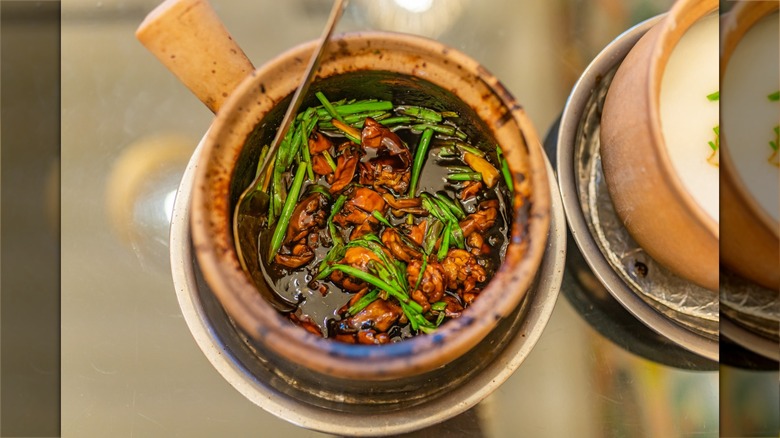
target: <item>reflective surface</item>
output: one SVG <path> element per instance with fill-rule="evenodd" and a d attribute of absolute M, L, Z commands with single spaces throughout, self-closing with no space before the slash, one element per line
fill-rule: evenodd
<path fill-rule="evenodd" d="M 177 302 L 168 261 L 167 232 L 174 191 L 189 157 L 214 116 L 134 39 L 133 32 L 156 1 L 74 1 L 62 3 L 62 433 L 66 436 L 321 436 L 275 417 L 243 397 L 211 366 L 188 330 Z M 620 340 L 640 336 L 630 319 L 615 319 L 604 329 L 592 323 L 596 306 L 571 299 L 582 291 L 572 277 L 566 283 L 548 325 L 532 352 L 507 382 L 475 408 L 447 422 L 415 433 L 419 436 L 562 437 L 718 436 L 719 376 L 710 363 L 697 357 L 685 359 L 683 366 L 667 357 L 663 341 L 648 340 L 641 349 L 620 347 Z M 593 56 L 624 29 L 667 8 L 670 1 L 595 2 L 493 1 L 488 5 L 478 1 L 352 1 L 338 30 L 378 29 L 406 31 L 432 36 L 472 56 L 498 77 L 524 106 L 542 138 L 560 112 L 573 83 Z M 316 38 L 329 9 L 329 2 L 317 0 L 265 1 L 212 0 L 213 6 L 254 64 L 259 66 L 291 46 Z"/>

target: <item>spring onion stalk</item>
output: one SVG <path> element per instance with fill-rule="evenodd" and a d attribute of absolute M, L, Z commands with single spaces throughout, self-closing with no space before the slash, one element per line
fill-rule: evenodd
<path fill-rule="evenodd" d="M 373 209 L 372 214 L 379 222 L 380 222 L 384 225 L 390 228 L 393 228 L 393 225 L 378 211 Z"/>
<path fill-rule="evenodd" d="M 350 306 L 347 311 L 350 315 L 354 315 L 366 308 L 370 304 L 374 301 L 379 297 L 380 289 L 374 289 L 359 299 L 354 305 Z"/>
<path fill-rule="evenodd" d="M 442 115 L 439 113 L 431 109 L 417 106 L 408 106 L 402 105 L 397 107 L 396 107 L 395 111 L 400 114 L 415 117 L 429 122 L 438 123 L 442 121 Z"/>
<path fill-rule="evenodd" d="M 258 165 L 256 170 L 255 177 L 256 178 L 260 175 L 261 167 L 266 158 L 268 153 L 269 147 L 268 145 L 264 145 L 261 150 L 260 156 L 258 161 Z M 263 187 L 266 175 L 262 175 L 264 176 L 258 181 L 256 188 L 257 191 L 261 191 Z"/>
<path fill-rule="evenodd" d="M 511 173 L 509 169 L 508 164 L 499 145 L 497 143 L 496 150 L 497 158 L 501 168 L 501 172 L 504 178 L 506 184 L 510 192 L 513 192 L 514 190 Z"/>
<path fill-rule="evenodd" d="M 443 118 L 459 118 L 459 114 L 455 112 L 451 111 L 443 111 L 440 113 Z"/>
<path fill-rule="evenodd" d="M 437 319 L 435 323 L 436 327 L 439 327 L 443 322 L 445 318 L 446 314 L 446 312 L 442 311 L 440 311 L 438 315 Z"/>
<path fill-rule="evenodd" d="M 777 91 L 767 96 L 770 101 L 780 101 L 780 91 Z"/>
<path fill-rule="evenodd" d="M 438 152 L 439 157 L 446 158 L 454 157 L 459 156 L 459 153 L 457 149 L 454 145 L 445 145 L 439 147 Z"/>
<path fill-rule="evenodd" d="M 334 126 L 344 134 L 348 139 L 357 144 L 361 144 L 361 132 L 355 128 L 344 123 L 338 120 L 333 120 L 332 122 Z"/>
<path fill-rule="evenodd" d="M 397 116 L 395 117 L 390 117 L 382 120 L 378 120 L 379 123 L 385 126 L 404 124 L 408 124 L 412 122 L 415 118 L 408 116 Z"/>
<path fill-rule="evenodd" d="M 428 262 L 428 257 L 426 256 L 427 257 L 423 257 L 423 259 L 420 270 L 414 287 L 412 290 L 414 291 L 418 289 L 420 284 L 423 277 L 424 271 L 426 270 Z"/>
<path fill-rule="evenodd" d="M 421 132 L 427 129 L 431 129 L 436 133 L 452 136 L 455 135 L 456 130 L 454 126 L 447 125 L 425 124 L 416 124 L 409 127 L 413 130 Z"/>
<path fill-rule="evenodd" d="M 440 247 L 437 254 L 439 261 L 443 260 L 447 255 L 449 248 L 450 237 L 452 233 L 452 222 L 448 222 L 445 229 Z"/>
<path fill-rule="evenodd" d="M 447 305 L 448 304 L 444 301 L 437 301 L 431 305 L 431 310 L 436 311 L 442 311 L 446 309 Z"/>
<path fill-rule="evenodd" d="M 312 181 L 316 180 L 313 172 L 310 153 L 309 148 L 307 143 L 306 145 L 302 145 L 301 149 L 300 149 L 302 157 L 302 161 L 306 163 L 307 167 L 307 177 Z"/>
<path fill-rule="evenodd" d="M 370 112 L 364 112 L 347 116 L 344 117 L 344 122 L 351 125 L 358 122 L 364 122 L 366 118 L 371 118 L 376 120 L 376 118 L 381 118 L 384 114 L 385 118 L 388 113 L 385 111 L 372 111 Z"/>
<path fill-rule="evenodd" d="M 452 144 L 462 151 L 471 153 L 478 156 L 483 157 L 485 156 L 485 152 L 469 144 L 458 141 L 453 141 Z"/>
<path fill-rule="evenodd" d="M 413 162 L 411 178 L 408 193 L 409 196 L 416 197 L 417 186 L 422 168 L 426 157 L 428 148 L 433 134 L 433 130 L 427 127 L 423 132 L 418 145 Z"/>
<path fill-rule="evenodd" d="M 461 182 L 462 181 L 482 181 L 482 175 L 478 172 L 466 172 L 462 173 L 451 174 L 446 177 L 448 180 L 453 181 Z"/>
<path fill-rule="evenodd" d="M 455 216 L 459 220 L 465 219 L 466 215 L 461 205 L 457 201 L 453 201 L 449 196 L 447 196 L 445 192 L 435 193 L 434 197 L 447 207 Z"/>
<path fill-rule="evenodd" d="M 329 266 L 326 270 L 327 271 L 339 270 L 346 274 L 379 288 L 395 298 L 401 303 L 410 307 L 418 313 L 422 312 L 422 307 L 417 303 L 412 300 L 401 290 L 391 285 L 374 275 L 370 274 L 352 266 L 340 264 L 334 264 Z"/>
<path fill-rule="evenodd" d="M 287 230 L 292 213 L 297 203 L 306 172 L 307 163 L 301 163 L 298 167 L 292 185 L 288 194 L 272 237 L 268 258 L 269 262 L 273 259 L 281 246 Z"/>
<path fill-rule="evenodd" d="M 335 172 L 337 168 L 337 166 L 330 154 L 327 150 L 326 150 L 322 152 L 322 153 L 327 163 L 331 169 Z"/>
<path fill-rule="evenodd" d="M 315 95 L 330 116 L 334 119 L 343 122 L 343 118 L 336 110 L 329 100 L 325 96 L 322 92 L 318 91 Z"/>
<path fill-rule="evenodd" d="M 437 219 L 431 219 L 430 224 L 428 227 L 423 243 L 423 251 L 427 256 L 431 253 L 444 227 L 443 223 Z"/>
<path fill-rule="evenodd" d="M 342 116 L 352 115 L 360 113 L 379 112 L 389 111 L 393 109 L 393 103 L 389 101 L 367 100 L 363 100 L 352 103 L 337 104 L 339 103 L 331 103 L 334 112 Z M 318 109 L 318 114 L 320 118 L 328 120 L 333 117 L 331 112 L 323 102 L 323 108 Z M 323 101 L 318 97 L 321 103 Z"/>
<path fill-rule="evenodd" d="M 317 184 L 311 184 L 307 189 L 307 193 L 317 193 L 321 194 L 326 197 L 326 199 L 330 200 L 332 196 L 331 195 L 327 189 L 321 185 Z"/>
<path fill-rule="evenodd" d="M 456 173 L 466 173 L 471 172 L 474 170 L 467 166 L 454 165 L 445 166 L 449 174 Z"/>
<path fill-rule="evenodd" d="M 706 96 L 706 98 L 710 101 L 718 101 L 719 99 L 719 91 L 716 91 Z"/>
<path fill-rule="evenodd" d="M 332 219 L 338 214 L 341 209 L 346 201 L 347 197 L 342 194 L 337 199 L 331 208 L 331 212 L 327 221 L 328 228 L 330 235 L 332 241 L 337 244 L 342 245 L 344 244 L 343 240 L 336 229 Z"/>

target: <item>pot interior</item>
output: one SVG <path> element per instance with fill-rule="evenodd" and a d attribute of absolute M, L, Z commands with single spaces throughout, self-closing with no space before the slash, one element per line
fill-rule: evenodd
<path fill-rule="evenodd" d="M 455 94 L 421 78 L 387 71 L 356 71 L 321 79 L 314 83 L 300 110 L 321 104 L 313 94 L 320 90 L 332 101 L 344 99 L 371 99 L 388 100 L 396 104 L 423 106 L 439 111 L 456 111 L 459 115 L 456 124 L 468 137 L 473 145 L 487 152 L 493 152 L 497 143 L 486 123 L 478 117 L 475 111 Z M 298 284 L 306 284 L 309 280 L 305 271 L 289 274 L 293 279 L 287 278 L 284 285 L 280 281 L 284 275 L 273 269 L 258 255 L 267 253 L 271 233 L 258 227 L 243 227 L 242 245 L 253 282 L 266 298 L 275 283 L 277 293 L 293 303 L 299 301 L 301 292 Z M 248 137 L 238 159 L 230 188 L 230 211 L 233 211 L 242 191 L 254 178 L 261 148 L 272 141 L 292 96 L 288 95 L 274 106 Z M 504 188 L 495 190 L 500 207 L 494 234 L 496 234 L 497 250 L 490 254 L 490 265 L 497 271 L 504 259 L 509 241 L 513 214 L 509 192 Z M 429 161 L 425 168 L 435 167 L 432 172 L 424 171 L 420 183 L 420 190 L 426 189 L 426 175 L 429 188 L 440 186 L 447 170 Z M 317 308 L 317 304 L 306 305 L 321 315 L 327 315 L 329 309 Z M 521 218 L 526 218 L 529 206 L 525 205 L 519 210 Z"/>

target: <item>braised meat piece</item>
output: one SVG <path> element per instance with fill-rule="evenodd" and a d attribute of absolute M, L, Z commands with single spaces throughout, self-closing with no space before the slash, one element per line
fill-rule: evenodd
<path fill-rule="evenodd" d="M 376 299 L 355 315 L 343 320 L 341 326 L 346 326 L 354 330 L 362 330 L 373 329 L 379 332 L 387 332 L 396 321 L 398 321 L 403 312 L 401 307 L 392 302 L 381 299 Z"/>
<path fill-rule="evenodd" d="M 378 256 L 368 249 L 361 247 L 349 247 L 346 251 L 342 259 L 337 263 L 348 265 L 356 268 L 367 273 L 370 262 L 380 262 Z M 336 284 L 349 291 L 358 292 L 366 287 L 364 282 L 343 273 L 342 271 L 334 270 L 330 275 L 330 279 Z"/>
<path fill-rule="evenodd" d="M 326 136 L 320 133 L 316 130 L 313 130 L 310 136 L 309 135 L 308 143 L 310 154 L 312 157 L 323 152 L 323 151 L 330 150 L 333 145 L 332 141 Z"/>
<path fill-rule="evenodd" d="M 472 232 L 476 231 L 483 232 L 491 228 L 495 223 L 498 213 L 499 204 L 497 200 L 487 200 L 479 203 L 477 210 L 475 213 L 469 215 L 459 223 L 465 237 L 468 237 Z"/>
<path fill-rule="evenodd" d="M 388 189 L 396 193 L 406 193 L 411 176 L 411 169 L 398 156 L 386 155 L 381 155 L 361 164 L 359 183 L 366 185 L 370 185 L 376 190 L 385 192 Z"/>
<path fill-rule="evenodd" d="M 351 142 L 344 142 L 339 148 L 340 154 L 337 159 L 336 165 L 336 169 L 333 175 L 330 175 L 328 181 L 331 185 L 330 190 L 331 193 L 339 193 L 352 182 L 361 156 L 355 144 Z"/>
<path fill-rule="evenodd" d="M 399 232 L 391 228 L 387 228 L 382 234 L 381 239 L 386 248 L 390 251 L 392 255 L 401 260 L 408 263 L 415 259 L 419 259 L 423 256 L 421 253 L 407 244 L 403 239 Z"/>
<path fill-rule="evenodd" d="M 423 307 L 424 311 L 430 310 L 430 304 L 441 300 L 445 289 L 445 277 L 443 267 L 438 262 L 430 261 L 426 266 L 418 286 L 411 294 L 411 298 Z M 415 259 L 410 262 L 407 267 L 407 281 L 410 286 L 410 290 L 414 288 L 418 281 L 422 267 L 422 259 Z"/>
<path fill-rule="evenodd" d="M 460 294 L 468 292 L 474 289 L 476 284 L 484 282 L 487 277 L 485 269 L 479 264 L 474 256 L 465 250 L 459 249 L 450 249 L 441 264 L 443 268 L 448 290 L 456 291 Z"/>
<path fill-rule="evenodd" d="M 369 117 L 365 119 L 364 127 L 361 132 L 361 142 L 364 148 L 370 148 L 377 149 L 381 152 L 386 150 L 389 155 L 398 157 L 401 161 L 404 167 L 409 167 L 411 164 L 411 154 L 408 148 L 400 138 L 389 129 L 377 122 L 372 118 Z"/>
<path fill-rule="evenodd" d="M 323 194 L 319 193 L 313 193 L 308 196 L 299 202 L 293 211 L 284 241 L 286 243 L 300 240 L 306 237 L 311 231 L 324 227 L 328 216 L 324 209 L 327 204 L 327 200 Z"/>
<path fill-rule="evenodd" d="M 314 257 L 313 247 L 317 245 L 318 236 L 316 232 L 325 226 L 328 215 L 324 209 L 328 202 L 325 196 L 319 193 L 313 193 L 301 200 L 292 213 L 289 225 L 281 248 L 275 256 L 275 262 L 282 266 L 292 269 L 296 269 L 310 262 Z"/>
<path fill-rule="evenodd" d="M 471 181 L 466 183 L 464 187 L 460 192 L 460 199 L 463 201 L 476 197 L 482 189 L 483 184 L 479 181 Z"/>
<path fill-rule="evenodd" d="M 312 163 L 312 169 L 315 174 L 320 175 L 329 175 L 334 173 L 327 160 L 322 154 L 318 154 L 311 157 Z"/>
<path fill-rule="evenodd" d="M 347 200 L 342 208 L 334 218 L 334 222 L 343 227 L 350 225 L 361 225 L 368 220 L 377 221 L 371 214 L 374 210 L 384 214 L 386 210 L 386 204 L 383 198 L 376 192 L 368 188 L 362 187 L 356 187 L 350 194 Z"/>

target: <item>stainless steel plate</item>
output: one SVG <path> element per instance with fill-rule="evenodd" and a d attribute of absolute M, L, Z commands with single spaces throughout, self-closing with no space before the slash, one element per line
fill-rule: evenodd
<path fill-rule="evenodd" d="M 216 370 L 237 390 L 251 401 L 270 413 L 299 426 L 324 432 L 345 435 L 373 436 L 405 433 L 436 424 L 455 416 L 473 407 L 508 379 L 524 360 L 538 340 L 551 315 L 559 293 L 563 275 L 566 251 L 566 225 L 563 208 L 552 168 L 547 163 L 552 200 L 551 226 L 547 247 L 537 279 L 521 305 L 520 311 L 513 313 L 519 325 L 519 331 L 494 360 L 473 378 L 451 392 L 416 406 L 412 409 L 387 412 L 377 410 L 368 415 L 363 412 L 335 411 L 307 403 L 291 396 L 294 391 L 285 391 L 285 383 L 268 370 L 267 360 L 248 348 L 201 276 L 197 261 L 192 252 L 189 222 L 189 211 L 194 169 L 201 149 L 200 144 L 192 157 L 181 181 L 174 206 L 170 237 L 172 274 L 178 300 L 185 320 L 196 342 Z"/>
<path fill-rule="evenodd" d="M 712 295 L 712 303 L 706 311 L 712 317 L 702 318 L 702 312 L 682 312 L 655 296 L 653 290 L 637 290 L 636 278 L 620 266 L 616 266 L 616 262 L 605 246 L 605 238 L 593 224 L 580 197 L 580 192 L 589 188 L 583 186 L 599 176 L 596 172 L 586 175 L 579 175 L 580 166 L 579 159 L 588 158 L 587 153 L 578 153 L 577 147 L 580 136 L 598 134 L 598 130 L 590 129 L 583 135 L 582 124 L 588 110 L 600 113 L 599 99 L 603 99 L 603 88 L 620 63 L 641 36 L 661 18 L 658 16 L 634 26 L 609 44 L 590 64 L 574 87 L 565 107 L 560 126 L 557 156 L 558 175 L 563 202 L 572 235 L 590 268 L 614 298 L 639 320 L 651 329 L 684 348 L 712 360 L 718 360 L 719 350 L 717 335 L 717 296 Z M 582 176 L 592 179 L 584 182 L 578 179 Z M 594 118 L 596 124 L 599 118 Z"/>

